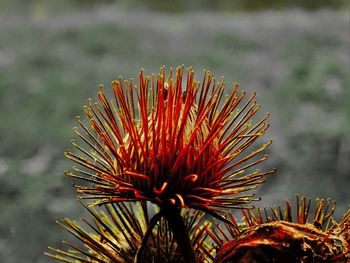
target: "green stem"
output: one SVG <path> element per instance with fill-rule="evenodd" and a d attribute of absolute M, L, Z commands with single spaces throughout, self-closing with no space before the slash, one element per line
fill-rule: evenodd
<path fill-rule="evenodd" d="M 167 219 L 169 226 L 171 229 L 177 244 L 179 247 L 183 256 L 184 260 L 189 263 L 196 263 L 196 257 L 191 243 L 184 223 L 182 217 L 180 213 L 181 209 L 175 206 L 172 206 L 166 205 L 161 208 L 162 215 Z"/>

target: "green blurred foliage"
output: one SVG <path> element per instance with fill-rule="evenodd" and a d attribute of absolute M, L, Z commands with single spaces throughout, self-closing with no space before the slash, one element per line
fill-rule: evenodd
<path fill-rule="evenodd" d="M 175 13 L 199 11 L 233 12 L 242 11 L 254 11 L 270 9 L 275 10 L 294 8 L 298 8 L 308 10 L 316 10 L 324 8 L 339 9 L 343 8 L 349 3 L 345 0 L 282 0 L 234 0 L 218 0 L 214 1 L 210 0 L 128 0 L 54 0 L 47 1 L 43 0 L 3 0 L 0 4 L 0 13 L 10 12 L 11 13 L 37 13 L 35 14 L 46 13 L 55 14 L 80 9 L 89 9 L 107 5 L 113 5 L 119 8 L 134 10 L 147 10 L 160 12 Z"/>
<path fill-rule="evenodd" d="M 227 11 L 231 12 L 240 11 L 253 11 L 271 9 L 276 9 L 299 8 L 309 10 L 316 10 L 322 8 L 334 8 L 336 9 L 345 6 L 346 1 L 342 0 L 336 0 L 332 1 L 324 0 L 282 0 L 284 1 L 276 0 L 235 0 L 237 1 L 227 0 L 212 1 L 210 0 L 185 0 L 175 1 L 167 0 L 163 1 L 143 0 L 135 1 L 133 2 L 156 11 L 175 12 L 194 11 L 198 10 L 221 11 Z"/>

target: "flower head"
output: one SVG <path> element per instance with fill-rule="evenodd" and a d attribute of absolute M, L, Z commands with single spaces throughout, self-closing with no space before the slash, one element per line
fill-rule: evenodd
<path fill-rule="evenodd" d="M 90 186 L 76 185 L 77 191 L 85 198 L 95 199 L 95 204 L 122 201 L 148 200 L 161 206 L 165 204 L 211 211 L 222 207 L 237 208 L 254 200 L 254 194 L 240 194 L 255 188 L 264 181 L 264 176 L 273 172 L 250 171 L 249 169 L 268 158 L 259 155 L 272 141 L 249 151 L 250 147 L 268 129 L 267 116 L 254 125 L 251 118 L 261 108 L 254 99 L 255 93 L 245 100 L 245 92 L 238 92 L 238 85 L 234 84 L 232 92 L 225 97 L 225 84 L 223 78 L 218 84 L 210 72 L 205 71 L 202 83 L 194 81 L 194 73 L 191 68 L 187 70 L 187 78 L 184 80 L 184 67 L 178 67 L 174 77 L 171 71 L 167 77 L 163 67 L 157 75 L 145 76 L 141 70 L 138 85 L 134 86 L 133 81 L 125 81 L 121 78 L 112 82 L 113 96 L 109 100 L 102 87 L 98 94 L 99 103 L 93 104 L 90 99 L 84 109 L 90 123 L 89 128 L 77 117 L 81 130 L 74 130 L 88 148 L 86 149 L 73 141 L 71 142 L 82 154 L 66 151 L 66 156 L 80 165 L 83 169 L 74 167 L 67 175 L 92 182 Z"/>
<path fill-rule="evenodd" d="M 223 229 L 219 224 L 213 229 L 207 231 L 214 241 L 212 250 L 205 249 L 208 257 L 216 262 L 333 262 L 349 262 L 350 254 L 350 241 L 349 237 L 350 229 L 350 209 L 338 223 L 333 220 L 332 216 L 335 210 L 335 203 L 330 200 L 317 200 L 312 216 L 310 212 L 311 201 L 303 196 L 300 200 L 297 195 L 296 207 L 296 211 L 293 211 L 291 204 L 288 200 L 284 208 L 278 207 L 272 207 L 269 212 L 267 209 L 246 210 L 242 210 L 243 218 L 243 224 L 238 224 L 232 215 L 228 215 L 234 226 L 226 224 L 226 229 Z"/>

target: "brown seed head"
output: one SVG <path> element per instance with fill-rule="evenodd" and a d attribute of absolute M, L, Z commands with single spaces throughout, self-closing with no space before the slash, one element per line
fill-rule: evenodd
<path fill-rule="evenodd" d="M 313 214 L 310 213 L 311 200 L 304 197 L 300 199 L 297 195 L 296 208 L 296 213 L 292 208 L 291 204 L 287 201 L 285 207 L 272 207 L 270 212 L 266 209 L 246 210 L 242 210 L 243 218 L 243 223 L 239 225 L 230 213 L 229 217 L 235 227 L 228 225 L 224 229 L 219 225 L 207 232 L 214 241 L 213 245 L 217 252 L 216 254 L 212 251 L 206 253 L 208 257 L 216 262 L 326 262 L 346 262 L 350 259 L 349 234 L 350 230 L 349 223 L 350 209 L 344 216 L 342 220 L 338 223 L 333 220 L 332 216 L 335 209 L 335 203 L 330 200 L 317 200 Z"/>

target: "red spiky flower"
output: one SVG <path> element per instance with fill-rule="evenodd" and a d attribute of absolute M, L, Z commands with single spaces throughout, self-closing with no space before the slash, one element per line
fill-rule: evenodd
<path fill-rule="evenodd" d="M 210 72 L 204 70 L 204 77 L 201 83 L 194 80 L 194 72 L 190 67 L 187 71 L 187 78 L 183 79 L 184 67 L 177 67 L 174 79 L 172 72 L 166 77 L 164 68 L 156 75 L 144 77 L 141 70 L 138 85 L 134 86 L 133 81 L 125 81 L 121 78 L 112 82 L 113 97 L 109 100 L 101 86 L 98 96 L 99 103 L 93 104 L 90 99 L 84 109 L 90 123 L 90 129 L 77 117 L 82 131 L 74 130 L 83 142 L 89 146 L 89 151 L 72 140 L 72 143 L 82 154 L 67 151 L 66 156 L 85 168 L 75 168 L 65 174 L 93 183 L 89 186 L 76 185 L 77 191 L 82 194 L 81 198 L 97 200 L 92 204 L 100 204 L 112 202 L 144 200 L 152 202 L 160 206 L 160 213 L 151 220 L 135 259 L 140 257 L 153 228 L 161 216 L 166 217 L 184 256 L 190 263 L 196 260 L 188 237 L 178 208 L 188 207 L 202 210 L 222 219 L 217 213 L 222 208 L 241 208 L 255 199 L 253 194 L 240 194 L 255 188 L 264 181 L 264 176 L 274 171 L 262 172 L 260 170 L 250 171 L 251 168 L 263 161 L 268 157 L 259 155 L 272 141 L 249 151 L 250 147 L 268 128 L 267 115 L 254 125 L 251 119 L 261 106 L 254 101 L 255 93 L 245 100 L 245 92 L 238 92 L 238 85 L 234 84 L 232 91 L 224 98 L 225 84 L 223 78 L 218 84 Z"/>
<path fill-rule="evenodd" d="M 67 175 L 93 182 L 90 186 L 76 186 L 78 192 L 84 194 L 81 198 L 89 198 L 97 200 L 94 204 L 121 201 L 148 200 L 161 206 L 166 203 L 183 207 L 190 207 L 207 211 L 217 208 L 237 208 L 254 200 L 253 194 L 239 195 L 240 193 L 254 188 L 263 181 L 263 177 L 271 172 L 263 173 L 258 170 L 246 173 L 247 169 L 267 159 L 266 155 L 255 159 L 271 142 L 249 151 L 249 146 L 265 133 L 268 127 L 266 123 L 267 115 L 254 126 L 251 119 L 261 106 L 254 101 L 255 93 L 245 101 L 245 92 L 238 93 L 238 85 L 234 84 L 232 92 L 223 99 L 225 84 L 223 79 L 217 84 L 210 72 L 205 71 L 202 83 L 195 82 L 193 69 L 187 69 L 187 80 L 183 79 L 183 67 L 178 67 L 174 79 L 171 71 L 166 79 L 164 67 L 156 76 L 145 76 L 141 70 L 138 86 L 134 86 L 132 80 L 128 82 L 121 79 L 112 82 L 113 97 L 109 100 L 102 88 L 98 94 L 99 103 L 92 104 L 90 99 L 84 109 L 90 121 L 90 128 L 83 124 L 79 117 L 77 119 L 82 128 L 82 132 L 74 130 L 86 145 L 90 146 L 88 150 L 72 141 L 73 144 L 83 155 L 67 151 L 65 156 L 86 168 L 82 170 L 74 167 Z"/>

